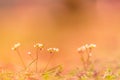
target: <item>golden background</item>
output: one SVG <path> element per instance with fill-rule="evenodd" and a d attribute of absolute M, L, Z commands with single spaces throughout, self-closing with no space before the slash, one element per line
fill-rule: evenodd
<path fill-rule="evenodd" d="M 0 3 L 0 63 L 1 67 L 13 68 L 14 66 L 12 65 L 21 65 L 20 61 L 17 54 L 11 50 L 11 48 L 16 42 L 20 42 L 21 44 L 20 50 L 24 59 L 27 64 L 29 58 L 27 54 L 28 51 L 32 51 L 34 55 L 35 50 L 32 46 L 37 42 L 39 42 L 45 44 L 45 48 L 54 47 L 58 47 L 60 50 L 59 54 L 56 55 L 51 63 L 52 64 L 56 65 L 57 64 L 64 64 L 64 66 L 69 66 L 69 68 L 75 67 L 79 65 L 80 63 L 79 54 L 77 54 L 77 48 L 87 43 L 94 43 L 98 46 L 94 49 L 93 54 L 93 59 L 99 61 L 103 66 L 105 62 L 106 63 L 114 61 L 118 61 L 120 57 L 120 5 L 120 1 L 116 0 L 56 0 L 58 1 L 52 0 L 1 0 Z M 47 61 L 48 56 L 47 58 L 44 54 L 40 59 L 41 60 L 41 64 L 45 64 Z"/>

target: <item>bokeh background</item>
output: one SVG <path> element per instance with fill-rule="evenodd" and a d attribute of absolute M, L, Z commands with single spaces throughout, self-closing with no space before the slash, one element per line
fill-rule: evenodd
<path fill-rule="evenodd" d="M 11 47 L 17 42 L 20 42 L 21 44 L 20 50 L 26 63 L 29 63 L 30 59 L 28 55 L 27 54 L 28 51 L 31 51 L 34 56 L 35 50 L 32 46 L 37 42 L 39 42 L 45 44 L 45 48 L 54 47 L 58 47 L 60 50 L 59 54 L 56 54 L 53 60 L 50 65 L 50 66 L 60 64 L 64 65 L 64 67 L 71 68 L 78 66 L 81 66 L 80 57 L 80 56 L 77 52 L 77 48 L 87 43 L 94 43 L 98 46 L 94 49 L 93 54 L 93 60 L 100 63 L 97 65 L 103 65 L 110 64 L 115 62 L 119 62 L 120 54 L 120 1 L 118 0 L 0 0 L 0 63 L 1 67 L 5 67 L 7 68 L 14 69 L 16 65 L 21 65 L 21 63 L 19 59 L 17 54 L 15 52 L 11 51 Z M 43 63 L 43 65 L 47 63 L 49 56 L 41 54 L 40 60 L 41 66 Z M 47 52 L 42 52 L 45 53 Z"/>

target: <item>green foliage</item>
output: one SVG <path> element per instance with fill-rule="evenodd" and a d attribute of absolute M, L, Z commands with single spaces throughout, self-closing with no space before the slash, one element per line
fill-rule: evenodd
<path fill-rule="evenodd" d="M 96 75 L 95 71 L 91 70 L 87 70 L 87 71 L 82 70 L 82 71 L 78 69 L 78 68 L 71 71 L 67 74 L 63 75 L 62 73 L 63 69 L 62 69 L 61 65 L 57 65 L 59 66 L 53 67 L 53 68 L 41 73 L 31 72 L 27 71 L 23 71 L 18 73 L 6 71 L 7 70 L 2 70 L 0 73 L 0 80 L 119 80 L 120 78 L 120 72 L 119 70 L 116 72 L 113 71 L 113 69 L 108 68 L 104 71 L 105 70 L 101 71 L 100 75 L 98 74 Z"/>
<path fill-rule="evenodd" d="M 0 80 L 9 80 L 13 79 L 14 74 L 10 72 L 4 71 L 3 70 L 0 74 Z"/>
<path fill-rule="evenodd" d="M 88 80 L 90 78 L 85 75 L 83 75 L 82 77 L 81 75 L 81 80 Z"/>
<path fill-rule="evenodd" d="M 105 72 L 103 78 L 105 80 L 116 80 L 117 76 L 114 74 L 113 74 L 112 70 L 108 68 Z"/>

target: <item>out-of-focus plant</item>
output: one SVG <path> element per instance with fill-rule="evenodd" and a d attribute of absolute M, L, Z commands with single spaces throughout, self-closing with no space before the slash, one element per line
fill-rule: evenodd
<path fill-rule="evenodd" d="M 54 54 L 59 52 L 59 49 L 57 48 L 48 48 L 47 50 L 50 55 L 50 57 L 48 61 L 48 62 L 43 70 L 43 73 L 45 71 L 53 58 Z"/>
<path fill-rule="evenodd" d="M 117 78 L 115 74 L 114 74 L 110 68 L 108 68 L 105 72 L 103 76 L 103 79 L 106 80 L 116 80 Z"/>
<path fill-rule="evenodd" d="M 38 70 L 38 65 L 39 53 L 39 49 L 40 51 L 43 50 L 44 46 L 44 45 L 40 43 L 36 43 L 34 46 L 36 49 L 36 73 Z"/>
<path fill-rule="evenodd" d="M 91 53 L 94 47 L 95 49 L 96 45 L 94 44 L 87 44 L 85 45 L 84 45 L 79 48 L 78 47 L 78 52 L 81 56 L 81 60 L 83 64 L 84 70 L 86 70 L 91 63 L 90 57 L 92 56 L 92 53 Z M 85 56 L 86 55 L 88 56 Z"/>
<path fill-rule="evenodd" d="M 102 70 L 98 71 L 94 69 L 91 69 L 91 65 L 93 65 L 92 60 L 91 62 L 92 51 L 94 47 L 95 49 L 96 45 L 94 44 L 88 44 L 84 45 L 79 48 L 78 47 L 78 52 L 80 55 L 82 64 L 84 69 L 79 68 L 79 67 L 76 69 L 67 74 L 62 74 L 63 69 L 61 65 L 56 66 L 49 69 L 47 69 L 49 65 L 55 54 L 59 52 L 59 49 L 57 48 L 48 48 L 47 50 L 50 56 L 49 59 L 42 72 L 38 73 L 38 64 L 39 54 L 42 49 L 43 51 L 44 45 L 39 43 L 38 43 L 33 46 L 36 48 L 36 54 L 34 57 L 31 52 L 26 53 L 30 56 L 31 60 L 32 59 L 31 63 L 27 66 L 26 66 L 24 61 L 22 57 L 20 51 L 19 53 L 19 48 L 21 44 L 19 43 L 18 43 L 13 46 L 12 50 L 16 51 L 18 55 L 19 56 L 23 66 L 25 69 L 25 70 L 18 72 L 12 73 L 14 72 L 8 72 L 2 69 L 1 71 L 0 69 L 0 80 L 119 80 L 120 78 L 120 73 L 119 69 L 120 69 L 118 66 L 115 70 L 115 71 L 113 71 L 114 69 L 107 68 L 107 70 Z M 35 62 L 36 62 L 35 67 L 36 71 L 34 71 L 26 70 Z M 116 70 L 118 72 L 115 72 Z"/>
<path fill-rule="evenodd" d="M 16 43 L 12 48 L 12 50 L 16 51 L 21 61 L 24 68 L 25 70 L 26 68 L 26 66 L 24 61 L 19 50 L 19 48 L 21 44 L 20 43 Z"/>

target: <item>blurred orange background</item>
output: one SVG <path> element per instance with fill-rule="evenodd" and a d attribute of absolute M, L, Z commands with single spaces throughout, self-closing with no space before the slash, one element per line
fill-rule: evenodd
<path fill-rule="evenodd" d="M 22 65 L 19 59 L 17 54 L 14 53 L 16 52 L 11 51 L 11 47 L 17 42 L 21 42 L 21 46 L 20 50 L 23 57 L 26 63 L 29 62 L 29 57 L 27 54 L 28 51 L 35 52 L 35 50 L 32 46 L 37 42 L 44 43 L 46 48 L 53 47 L 58 47 L 60 50 L 59 54 L 56 55 L 51 63 L 51 65 L 62 64 L 66 67 L 67 66 L 69 66 L 69 68 L 75 67 L 80 65 L 80 58 L 78 53 L 77 55 L 77 48 L 87 43 L 94 43 L 98 46 L 94 49 L 93 54 L 93 60 L 97 60 L 100 59 L 101 66 L 102 65 L 111 61 L 119 61 L 120 55 L 120 23 L 120 1 L 118 0 L 56 0 L 58 1 L 52 0 L 43 0 L 45 1 L 39 0 L 0 0 L 0 54 L 0 60 L 1 66 L 3 66 Z M 47 55 L 43 55 L 43 59 L 41 56 L 40 59 L 42 64 L 46 64 L 48 57 L 45 56 Z"/>

